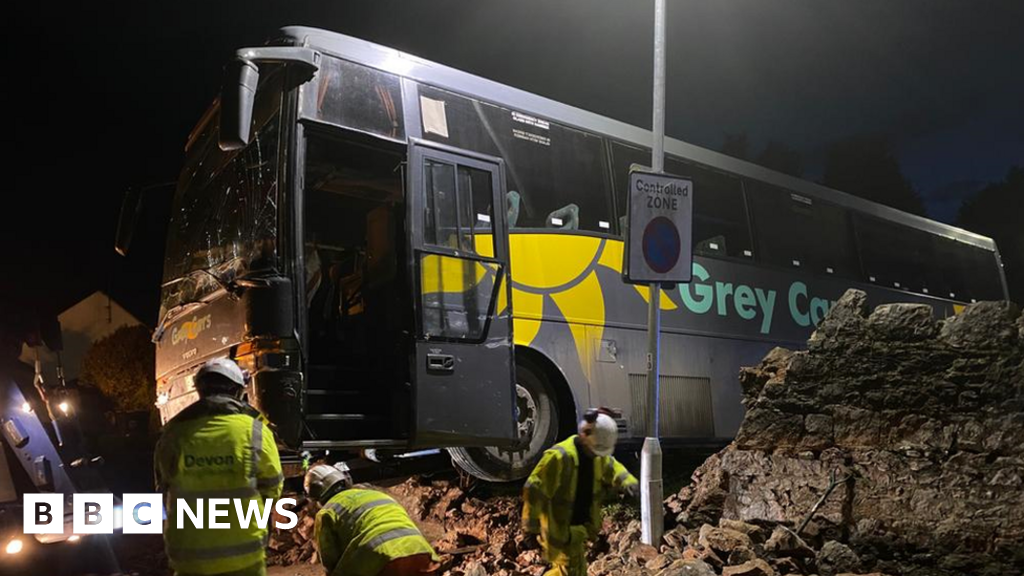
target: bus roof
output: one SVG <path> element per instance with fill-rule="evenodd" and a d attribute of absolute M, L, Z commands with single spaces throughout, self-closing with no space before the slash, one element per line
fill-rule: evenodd
<path fill-rule="evenodd" d="M 313 47 L 327 54 L 382 70 L 420 82 L 538 116 L 563 124 L 639 146 L 651 147 L 653 133 L 647 130 L 427 60 L 390 48 L 342 34 L 309 27 L 290 26 L 281 29 L 282 39 L 294 39 L 297 43 Z M 992 239 L 960 228 L 908 213 L 837 190 L 666 136 L 664 152 L 698 163 L 835 203 L 857 211 L 994 251 L 996 247 Z"/>

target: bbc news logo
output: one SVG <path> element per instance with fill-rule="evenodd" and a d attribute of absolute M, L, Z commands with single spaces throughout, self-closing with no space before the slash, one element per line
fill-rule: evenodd
<path fill-rule="evenodd" d="M 159 534 L 163 533 L 165 514 L 162 494 L 157 493 L 123 493 L 120 505 L 115 505 L 114 494 L 90 493 L 81 494 L 75 493 L 72 500 L 72 521 L 73 535 L 112 534 L 118 529 L 127 534 Z M 178 530 L 190 525 L 199 529 L 230 529 L 233 525 L 230 521 L 233 512 L 238 521 L 237 526 L 248 527 L 253 523 L 261 529 L 266 529 L 271 519 L 271 509 L 288 522 L 275 521 L 274 526 L 279 529 L 292 529 L 298 524 L 298 516 L 290 509 L 296 505 L 295 498 L 269 499 L 264 507 L 255 499 L 224 498 L 194 499 L 179 499 L 175 503 L 175 518 L 166 518 Z M 25 534 L 61 534 L 65 533 L 64 518 L 65 496 L 58 494 L 24 494 L 23 530 Z"/>

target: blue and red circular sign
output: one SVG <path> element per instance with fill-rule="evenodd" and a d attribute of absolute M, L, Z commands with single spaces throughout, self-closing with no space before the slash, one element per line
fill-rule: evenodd
<path fill-rule="evenodd" d="M 659 216 L 652 219 L 645 228 L 642 239 L 642 248 L 644 257 L 647 264 L 654 272 L 661 274 L 667 273 L 674 268 L 681 254 L 681 239 L 677 227 L 668 217 Z"/>

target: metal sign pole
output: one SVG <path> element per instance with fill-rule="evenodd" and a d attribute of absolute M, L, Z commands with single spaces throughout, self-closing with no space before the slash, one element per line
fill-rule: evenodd
<path fill-rule="evenodd" d="M 659 440 L 660 364 L 660 298 L 661 286 L 659 282 L 651 282 L 650 289 L 648 324 L 648 350 L 647 361 L 648 407 L 647 432 L 641 455 L 641 498 L 642 542 L 649 545 L 658 546 L 662 537 L 664 525 L 662 470 L 662 453 Z M 652 172 L 662 173 L 664 166 L 665 69 L 665 0 L 655 0 L 654 58 Z"/>

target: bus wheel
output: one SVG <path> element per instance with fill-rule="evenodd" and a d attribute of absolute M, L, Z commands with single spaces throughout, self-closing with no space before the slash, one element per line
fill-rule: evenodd
<path fill-rule="evenodd" d="M 505 482 L 523 479 L 528 476 L 542 456 L 544 451 L 556 442 L 559 428 L 558 407 L 555 393 L 550 383 L 540 370 L 527 362 L 518 362 L 516 367 L 517 381 L 516 387 L 517 419 L 520 440 L 515 446 L 507 448 L 485 447 L 450 448 L 449 451 L 455 464 L 470 475 L 487 481 Z"/>

